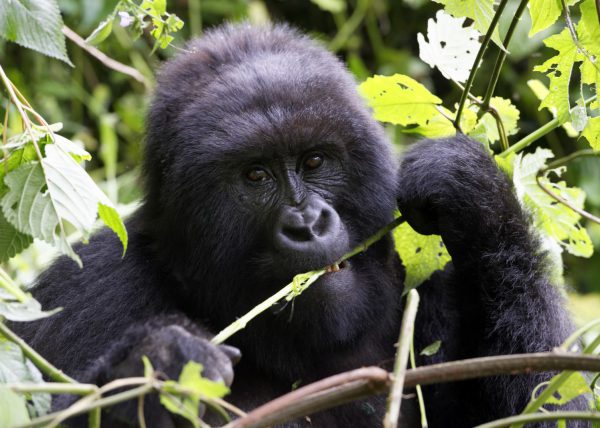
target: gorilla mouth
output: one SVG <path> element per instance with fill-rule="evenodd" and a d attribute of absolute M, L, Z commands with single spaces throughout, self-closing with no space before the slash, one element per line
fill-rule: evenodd
<path fill-rule="evenodd" d="M 332 273 L 339 272 L 339 271 L 348 267 L 348 262 L 344 260 L 338 264 L 339 263 L 335 263 L 326 267 L 325 269 L 327 274 L 328 273 Z"/>

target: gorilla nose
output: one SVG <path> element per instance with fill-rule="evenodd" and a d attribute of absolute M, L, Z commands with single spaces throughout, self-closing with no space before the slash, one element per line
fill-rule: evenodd
<path fill-rule="evenodd" d="M 335 210 L 324 201 L 320 200 L 313 200 L 306 203 L 303 208 L 298 207 L 286 206 L 282 209 L 275 231 L 275 240 L 278 247 L 289 250 L 302 252 L 316 250 L 315 243 L 318 247 L 325 248 L 334 246 L 336 238 L 340 231 L 340 219 Z"/>

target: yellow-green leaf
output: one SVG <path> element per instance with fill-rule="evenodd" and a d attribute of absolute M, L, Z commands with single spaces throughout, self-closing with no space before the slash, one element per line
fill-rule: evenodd
<path fill-rule="evenodd" d="M 532 26 L 529 33 L 530 37 L 554 24 L 560 16 L 562 11 L 561 0 L 529 0 L 529 6 L 532 22 Z"/>
<path fill-rule="evenodd" d="M 600 117 L 595 117 L 589 119 L 585 128 L 583 131 L 582 136 L 587 140 L 593 150 L 600 150 Z"/>

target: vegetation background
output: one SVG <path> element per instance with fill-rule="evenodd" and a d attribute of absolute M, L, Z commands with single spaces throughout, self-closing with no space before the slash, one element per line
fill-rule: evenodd
<path fill-rule="evenodd" d="M 374 74 L 390 75 L 400 73 L 411 76 L 450 105 L 459 101 L 461 90 L 419 59 L 418 33 L 426 33 L 428 20 L 443 6 L 433 1 L 415 0 L 170 0 L 167 9 L 181 18 L 186 25 L 176 33 L 170 47 L 153 51 L 155 41 L 148 33 L 135 40 L 130 29 L 114 25 L 112 34 L 97 47 L 114 59 L 133 66 L 151 83 L 162 61 L 175 54 L 190 38 L 200 36 L 206 29 L 227 21 L 287 22 L 322 41 L 344 59 L 359 82 Z M 93 157 L 86 169 L 123 213 L 131 212 L 140 197 L 138 175 L 143 143 L 144 119 L 151 93 L 146 86 L 128 76 L 110 69 L 73 43 L 67 42 L 68 54 L 75 67 L 0 39 L 0 61 L 8 76 L 35 108 L 49 123 L 63 122 L 61 134 L 72 140 L 82 142 Z M 548 110 L 538 110 L 539 101 L 526 83 L 531 79 L 543 79 L 542 74 L 531 70 L 556 52 L 542 46 L 542 40 L 563 26 L 562 22 L 529 38 L 530 20 L 527 9 L 509 47 L 510 54 L 502 70 L 496 93 L 511 100 L 520 111 L 519 134 L 526 135 L 551 119 Z M 575 315 L 579 322 L 600 315 L 600 226 L 583 220 L 596 250 L 590 259 L 580 258 L 564 253 L 564 273 Z M 58 0 L 64 23 L 82 37 L 87 37 L 116 6 L 118 0 Z M 600 163 L 595 158 L 584 158 L 570 164 L 565 178 L 570 185 L 580 187 L 587 193 L 586 209 L 597 217 L 600 213 Z M 35 245 L 10 260 L 8 269 L 21 284 L 29 284 L 55 254 L 51 246 L 36 241 Z M 586 146 L 585 142 L 569 137 L 563 128 L 557 128 L 535 144 L 551 148 L 558 158 Z M 389 124 L 389 133 L 400 150 L 418 137 L 400 133 Z M 514 13 L 510 9 L 500 18 L 500 33 L 504 33 Z M 491 74 L 494 61 L 484 61 L 479 73 L 480 78 Z M 473 93 L 482 93 L 484 87 L 476 82 Z M 509 2 L 507 8 L 516 8 L 518 2 Z"/>

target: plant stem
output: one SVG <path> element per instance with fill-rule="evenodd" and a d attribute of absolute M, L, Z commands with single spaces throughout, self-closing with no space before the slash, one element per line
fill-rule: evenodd
<path fill-rule="evenodd" d="M 497 84 L 500 74 L 502 68 L 508 52 L 506 51 L 507 50 L 515 30 L 528 3 L 528 0 L 521 0 L 505 36 L 503 43 L 504 49 L 500 49 L 495 63 L 491 78 L 488 84 L 487 89 L 482 104 L 483 110 L 485 111 L 489 105 Z"/>
<path fill-rule="evenodd" d="M 529 423 L 547 421 L 570 420 L 577 420 L 600 421 L 600 413 L 596 412 L 572 411 L 554 411 L 550 413 L 539 413 L 514 416 L 479 425 L 474 428 L 493 428 L 508 427 L 516 423 L 522 424 Z"/>
<path fill-rule="evenodd" d="M 77 384 L 78 382 L 74 379 L 63 373 L 62 371 L 55 367 L 32 348 L 28 344 L 5 325 L 4 323 L 0 322 L 0 334 L 1 334 L 21 348 L 24 355 L 28 358 L 45 374 L 53 380 L 57 382 Z"/>
<path fill-rule="evenodd" d="M 548 170 L 561 166 L 576 158 L 583 157 L 593 157 L 600 156 L 600 151 L 596 151 L 587 149 L 589 150 L 580 150 L 553 162 L 538 171 L 536 175 L 536 182 L 541 189 L 552 198 L 574 211 L 583 217 L 600 225 L 600 218 L 574 205 L 569 201 L 551 190 L 542 183 L 541 179 Z"/>
<path fill-rule="evenodd" d="M 295 282 L 294 280 L 276 293 L 253 308 L 247 313 L 219 332 L 211 341 L 213 344 L 222 344 L 233 335 L 244 328 L 248 322 L 275 304 L 293 293 L 297 293 Z M 404 221 L 402 217 L 398 217 L 378 231 L 377 233 L 370 237 L 364 242 L 340 258 L 336 263 L 338 264 L 363 251 L 379 240 Z M 303 290 L 307 288 L 326 272 L 325 268 L 303 274 L 299 276 L 311 275 L 302 286 Z M 296 275 L 296 278 L 300 275 Z"/>
<path fill-rule="evenodd" d="M 81 384 L 59 383 L 53 383 L 50 382 L 46 383 L 8 383 L 3 385 L 17 393 L 39 393 L 62 394 L 85 395 L 92 393 L 98 390 L 98 386 L 91 384 Z"/>
<path fill-rule="evenodd" d="M 400 335 L 398 341 L 391 388 L 387 404 L 387 410 L 383 420 L 383 428 L 396 428 L 400 415 L 400 411 L 405 375 L 409 357 L 410 347 L 413 339 L 414 325 L 419 302 L 419 295 L 417 291 L 413 289 L 408 293 L 400 330 Z"/>
<path fill-rule="evenodd" d="M 501 15 L 508 1 L 509 0 L 501 0 L 483 40 L 472 67 L 458 106 L 454 122 L 455 128 L 459 126 L 461 117 L 465 104 L 474 81 L 475 75 L 485 52 L 494 32 Z"/>
<path fill-rule="evenodd" d="M 517 153 L 561 125 L 561 124 L 557 118 L 555 118 L 536 130 L 523 138 L 503 152 L 498 156 L 506 157 L 512 153 Z M 593 102 L 597 99 L 597 95 L 595 95 L 585 100 L 584 104 L 587 106 Z"/>
<path fill-rule="evenodd" d="M 336 52 L 342 48 L 363 20 L 372 0 L 358 0 L 355 10 L 333 39 L 329 44 L 329 49 L 334 52 Z"/>
<path fill-rule="evenodd" d="M 420 384 L 415 385 L 421 418 L 421 428 L 428 428 L 428 424 L 425 405 L 422 388 Z M 416 368 L 415 356 L 414 345 L 414 339 L 411 344 L 410 355 L 411 368 L 414 369 Z"/>

